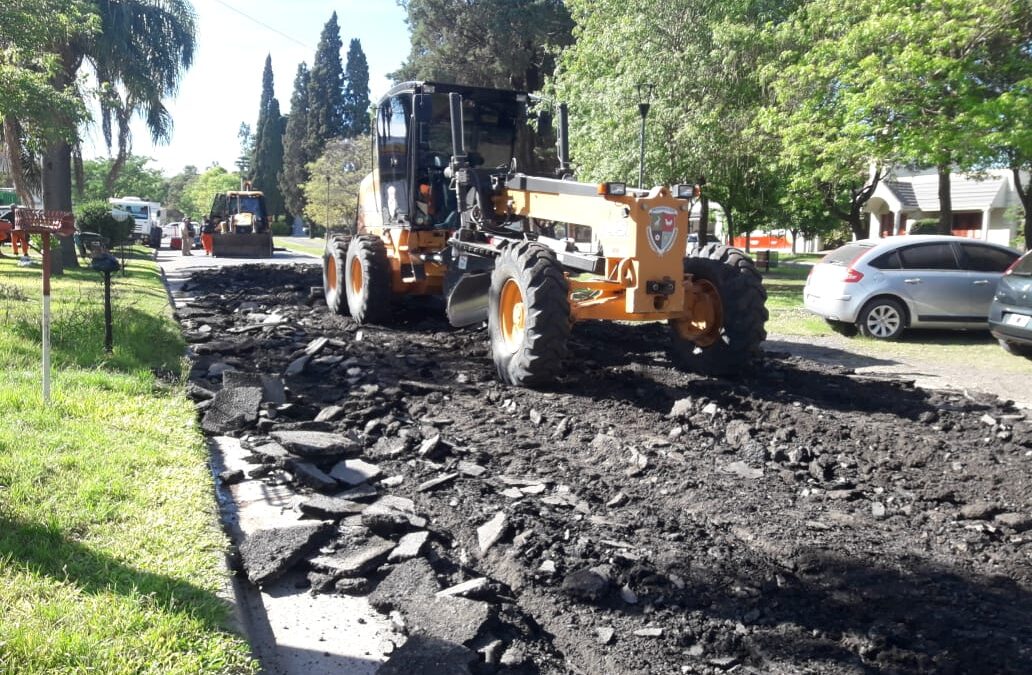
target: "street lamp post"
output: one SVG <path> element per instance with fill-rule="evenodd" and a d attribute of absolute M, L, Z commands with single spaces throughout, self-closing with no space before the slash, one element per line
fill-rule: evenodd
<path fill-rule="evenodd" d="M 646 139 L 646 118 L 649 112 L 654 85 L 650 83 L 641 83 L 637 85 L 638 106 L 641 119 L 640 138 L 639 179 L 638 183 L 640 188 L 644 188 L 645 137 Z"/>

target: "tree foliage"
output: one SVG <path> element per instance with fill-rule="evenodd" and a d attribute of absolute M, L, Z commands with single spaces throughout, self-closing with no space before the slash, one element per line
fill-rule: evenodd
<path fill-rule="evenodd" d="M 723 204 L 731 228 L 740 220 L 749 229 L 778 224 L 781 184 L 771 160 L 777 149 L 774 140 L 756 124 L 764 93 L 757 70 L 769 55 L 767 45 L 760 37 L 763 26 L 783 21 L 796 3 L 704 0 L 674 0 L 660 4 L 645 0 L 569 0 L 566 4 L 574 20 L 576 43 L 561 53 L 556 74 L 546 89 L 551 97 L 571 103 L 571 149 L 582 179 L 631 180 L 638 173 L 640 124 L 639 95 L 653 85 L 647 122 L 645 183 L 691 182 L 705 176 L 708 195 Z"/>
<path fill-rule="evenodd" d="M 343 70 L 341 59 L 342 44 L 336 12 L 334 12 L 322 31 L 310 75 L 308 86 L 307 121 L 307 138 L 310 156 L 314 157 L 321 153 L 327 139 L 345 136 L 344 118 L 345 112 Z M 292 114 L 299 110 L 292 107 Z"/>
<path fill-rule="evenodd" d="M 481 86 L 535 90 L 541 87 L 544 77 L 554 70 L 556 51 L 571 44 L 573 24 L 566 6 L 572 3 L 559 0 L 398 0 L 405 10 L 411 34 L 411 52 L 402 67 L 391 76 L 397 81 L 423 79 Z"/>
<path fill-rule="evenodd" d="M 221 192 L 240 189 L 241 180 L 239 174 L 229 172 L 223 167 L 217 165 L 208 169 L 185 186 L 180 201 L 180 210 L 186 215 L 199 222 L 202 217 L 210 212 L 213 199 L 216 193 Z"/>
<path fill-rule="evenodd" d="M 274 85 L 270 54 L 266 59 L 264 69 L 258 119 L 254 141 L 253 159 L 250 168 L 250 175 L 254 188 L 263 191 L 265 195 L 266 207 L 272 216 L 281 215 L 284 209 L 284 200 L 276 179 L 282 169 L 284 152 L 283 143 L 284 121 L 280 111 L 279 103 L 274 94 Z"/>
<path fill-rule="evenodd" d="M 82 231 L 96 233 L 102 236 L 110 248 L 123 244 L 127 241 L 134 226 L 134 221 L 130 216 L 120 221 L 113 216 L 111 206 L 106 200 L 85 201 L 76 206 L 74 211 L 78 228 Z"/>
<path fill-rule="evenodd" d="M 276 179 L 284 199 L 286 211 L 292 215 L 302 215 L 304 208 L 304 194 L 301 187 L 308 179 L 307 166 L 310 160 L 308 141 L 308 116 L 307 112 L 310 76 L 306 64 L 302 62 L 298 67 L 294 82 L 294 87 L 290 102 L 291 110 L 286 122 L 283 140 L 283 159 L 282 168 Z"/>
<path fill-rule="evenodd" d="M 83 190 L 79 196 L 79 201 L 105 201 L 111 197 L 136 196 L 146 201 L 155 201 L 165 203 L 166 183 L 159 169 L 146 167 L 152 158 L 136 155 L 129 155 L 125 161 L 116 181 L 109 187 L 111 164 L 116 160 L 109 158 L 83 161 Z"/>
<path fill-rule="evenodd" d="M 325 152 L 308 167 L 310 178 L 302 187 L 306 201 L 304 213 L 306 220 L 325 228 L 339 229 L 353 225 L 356 218 L 359 185 L 364 176 L 372 170 L 370 149 L 371 139 L 368 135 L 345 139 L 334 139 L 327 143 Z"/>
<path fill-rule="evenodd" d="M 179 173 L 165 181 L 164 190 L 164 197 L 161 201 L 164 205 L 171 218 L 173 212 L 182 213 L 182 206 L 181 201 L 184 190 L 200 175 L 196 166 L 188 165 Z"/>
<path fill-rule="evenodd" d="M 163 100 L 177 92 L 182 73 L 192 64 L 196 35 L 194 12 L 189 0 L 131 0 L 116 2 L 93 0 L 101 17 L 101 30 L 88 39 L 72 43 L 69 66 L 75 64 L 75 70 L 65 73 L 72 76 L 84 61 L 90 64 L 96 76 L 102 131 L 109 149 L 116 147 L 109 180 L 109 187 L 116 179 L 130 151 L 130 121 L 136 114 L 143 118 L 155 144 L 171 140 L 173 124 Z"/>
<path fill-rule="evenodd" d="M 371 124 L 369 112 L 369 70 L 366 56 L 358 39 L 352 39 L 349 44 L 344 75 L 345 80 L 344 101 L 344 124 L 346 137 L 352 137 L 369 134 L 371 129 Z"/>
<path fill-rule="evenodd" d="M 57 85 L 55 78 L 63 69 L 58 50 L 45 46 L 71 42 L 75 38 L 92 36 L 99 28 L 99 19 L 91 3 L 84 0 L 5 0 L 0 38 L 0 135 L 11 178 L 22 202 L 31 203 L 31 193 L 39 189 L 40 175 L 33 169 L 44 142 L 55 139 L 74 140 L 76 127 L 87 118 L 87 111 L 76 89 Z"/>

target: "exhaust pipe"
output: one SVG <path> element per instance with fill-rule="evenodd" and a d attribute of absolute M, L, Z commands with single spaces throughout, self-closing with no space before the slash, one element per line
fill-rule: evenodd
<path fill-rule="evenodd" d="M 571 168 L 569 158 L 569 138 L 568 107 L 566 103 L 559 103 L 558 130 L 558 142 L 559 164 L 558 173 L 560 177 L 565 177 L 571 173 Z"/>

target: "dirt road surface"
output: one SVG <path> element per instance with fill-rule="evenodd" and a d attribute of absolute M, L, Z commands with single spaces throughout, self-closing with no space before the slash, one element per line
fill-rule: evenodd
<path fill-rule="evenodd" d="M 861 372 L 792 354 L 793 346 L 776 342 L 762 367 L 734 381 L 677 372 L 666 357 L 666 327 L 591 323 L 575 326 L 567 368 L 548 392 L 510 388 L 497 383 L 483 329 L 451 329 L 435 305 L 409 303 L 390 327 L 358 326 L 347 317 L 332 316 L 310 289 L 321 284 L 318 269 L 245 267 L 197 272 L 185 288 L 195 299 L 177 311 L 193 353 L 192 388 L 207 433 L 235 437 L 248 452 L 246 470 L 220 477 L 224 485 L 251 480 L 276 492 L 294 521 L 290 550 L 269 553 L 256 536 L 241 542 L 240 574 L 263 584 L 276 578 L 299 578 L 297 594 L 362 596 L 387 616 L 396 635 L 378 658 L 388 659 L 379 672 L 568 673 L 906 673 L 1029 672 L 1032 668 L 1032 566 L 1032 429 L 1023 410 L 975 390 L 942 393 L 914 387 L 912 375 Z M 285 540 L 278 530 L 263 543 Z M 348 640 L 344 629 L 326 639 Z"/>

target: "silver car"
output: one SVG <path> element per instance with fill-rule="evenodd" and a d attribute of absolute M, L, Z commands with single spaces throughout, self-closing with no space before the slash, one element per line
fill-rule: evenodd
<path fill-rule="evenodd" d="M 1001 275 L 1019 256 L 1018 252 L 1007 247 L 959 237 L 938 235 L 906 235 L 852 242 L 828 254 L 812 269 L 804 288 L 804 307 L 845 332 L 855 326 L 862 334 L 879 339 L 895 339 L 907 328 L 987 328 L 988 311 Z"/>

